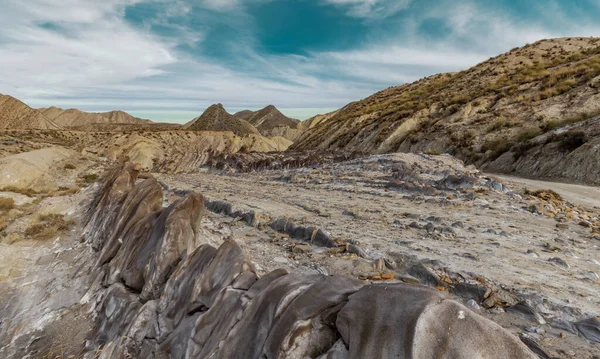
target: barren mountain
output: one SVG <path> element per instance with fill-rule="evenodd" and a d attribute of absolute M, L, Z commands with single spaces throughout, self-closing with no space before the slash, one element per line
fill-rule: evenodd
<path fill-rule="evenodd" d="M 297 126 L 300 121 L 295 119 L 290 118 L 281 113 L 274 105 L 268 105 L 268 106 L 258 111 L 252 113 L 252 115 L 248 117 L 248 113 L 242 110 L 242 115 L 247 118 L 243 118 L 245 119 L 262 132 L 271 130 L 279 126 L 287 126 L 291 128 L 297 128 Z"/>
<path fill-rule="evenodd" d="M 30 107 L 24 103 L 10 96 L 0 94 L 0 129 L 59 129 L 58 125 L 39 111 Z"/>
<path fill-rule="evenodd" d="M 108 118 L 96 113 L 88 113 L 74 108 L 65 110 L 57 107 L 52 107 L 40 110 L 45 115 L 63 128 L 85 127 L 94 124 L 101 124 L 110 122 Z"/>
<path fill-rule="evenodd" d="M 270 105 L 258 111 L 243 110 L 237 113 L 233 116 L 247 121 L 257 128 L 262 135 L 269 137 L 282 137 L 293 142 L 301 135 L 303 131 L 298 129 L 300 121 L 295 119 L 290 118 L 284 115 L 273 105 Z"/>
<path fill-rule="evenodd" d="M 259 132 L 256 128 L 246 121 L 235 117 L 227 112 L 224 108 L 222 104 L 214 104 L 205 110 L 203 114 L 184 125 L 184 129 L 196 131 L 230 131 L 239 136 L 242 136 L 250 134 L 259 134 Z"/>
<path fill-rule="evenodd" d="M 319 118 L 320 122 L 304 133 L 292 146 L 293 150 L 314 149 L 332 149 L 355 150 L 374 153 L 409 152 L 449 153 L 468 162 L 483 166 L 491 164 L 504 153 L 510 153 L 510 159 L 505 158 L 501 167 L 503 171 L 529 175 L 528 169 L 518 164 L 522 156 L 529 164 L 536 159 L 528 156 L 528 151 L 543 139 L 549 143 L 547 157 L 561 157 L 560 166 L 569 165 L 570 156 L 585 158 L 590 156 L 600 138 L 585 129 L 597 127 L 595 117 L 600 111 L 600 38 L 561 38 L 540 41 L 490 59 L 466 71 L 436 75 L 422 79 L 414 83 L 386 89 L 360 101 L 353 102 L 336 112 Z M 579 126 L 576 133 L 569 127 L 589 120 L 589 126 Z M 553 169 L 564 174 L 563 178 L 574 179 L 569 171 Z M 549 177 L 554 175 L 542 170 L 534 174 L 538 176 Z M 600 173 L 595 173 L 595 177 L 600 181 Z"/>
<path fill-rule="evenodd" d="M 255 112 L 250 110 L 243 110 L 234 114 L 234 116 L 240 119 L 247 121 L 253 116 Z"/>
<path fill-rule="evenodd" d="M 123 111 L 117 110 L 118 111 L 113 111 L 101 113 L 98 114 L 108 119 L 110 123 L 127 124 L 150 124 L 154 123 L 150 120 L 138 118 L 133 116 L 128 113 Z"/>

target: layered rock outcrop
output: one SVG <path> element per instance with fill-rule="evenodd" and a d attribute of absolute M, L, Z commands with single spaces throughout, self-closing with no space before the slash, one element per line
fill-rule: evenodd
<path fill-rule="evenodd" d="M 260 277 L 238 241 L 228 238 L 217 249 L 203 242 L 198 230 L 204 206 L 203 196 L 191 193 L 162 209 L 160 187 L 152 177 L 139 182 L 134 165 L 126 164 L 107 175 L 88 213 L 86 239 L 101 255 L 97 263 L 102 269 L 102 284 L 92 290 L 96 325 L 88 337 L 86 358 L 474 358 L 535 358 L 521 341 L 494 323 L 476 314 L 444 294 L 422 286 L 396 283 L 371 285 L 349 277 L 294 273 L 279 269 Z"/>

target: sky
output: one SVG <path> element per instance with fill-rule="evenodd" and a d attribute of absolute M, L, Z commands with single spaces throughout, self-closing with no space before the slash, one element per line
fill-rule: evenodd
<path fill-rule="evenodd" d="M 385 88 L 411 82 L 436 73 L 462 70 L 513 48 L 545 38 L 572 36 L 600 36 L 600 0 L 287 0 L 0 0 L 0 93 L 12 95 L 35 107 L 55 106 L 93 111 L 124 110 L 138 116 L 155 120 L 183 123 L 197 116 L 212 103 L 221 103 L 231 113 L 247 108 L 255 110 L 272 103 L 288 116 L 305 119 L 318 113 L 326 113 Z"/>

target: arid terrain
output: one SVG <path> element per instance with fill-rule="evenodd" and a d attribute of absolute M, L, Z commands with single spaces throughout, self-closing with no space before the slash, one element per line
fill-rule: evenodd
<path fill-rule="evenodd" d="M 184 125 L 155 123 L 118 111 L 95 113 L 55 108 L 35 109 L 10 96 L 0 95 L 0 358 L 361 358 L 392 357 L 437 358 L 600 358 L 600 204 L 599 137 L 600 121 L 598 39 L 571 38 L 542 41 L 504 54 L 461 73 L 436 75 L 413 84 L 390 88 L 334 112 L 299 121 L 285 116 L 273 106 L 230 114 L 218 103 Z"/>

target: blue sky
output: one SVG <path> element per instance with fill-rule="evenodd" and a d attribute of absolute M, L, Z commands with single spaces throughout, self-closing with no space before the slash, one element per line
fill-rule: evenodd
<path fill-rule="evenodd" d="M 0 0 L 0 93 L 12 95 L 35 107 L 56 106 L 94 111 L 121 109 L 136 115 L 157 120 L 183 122 L 196 116 L 212 103 L 221 102 L 231 113 L 245 108 L 258 109 L 272 103 L 288 115 L 302 119 L 338 108 L 387 87 L 413 81 L 435 73 L 461 70 L 515 47 L 544 38 L 568 36 L 600 36 L 600 0 L 497 0 L 493 1 L 427 0 L 24 0 Z"/>

